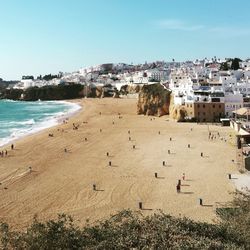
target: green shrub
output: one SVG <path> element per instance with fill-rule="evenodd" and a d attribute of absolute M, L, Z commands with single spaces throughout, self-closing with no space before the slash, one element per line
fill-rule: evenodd
<path fill-rule="evenodd" d="M 10 231 L 8 225 L 2 223 L 1 230 L 1 241 L 3 249 L 110 249 L 190 249 L 246 249 L 245 243 L 241 236 L 236 231 L 229 229 L 223 225 L 214 225 L 206 223 L 196 222 L 186 218 L 175 218 L 163 213 L 158 213 L 151 216 L 144 217 L 139 213 L 128 210 L 124 210 L 108 219 L 93 226 L 87 226 L 81 229 L 74 225 L 71 217 L 64 215 L 60 215 L 57 220 L 41 223 L 35 219 L 32 225 L 24 232 L 14 232 Z"/>

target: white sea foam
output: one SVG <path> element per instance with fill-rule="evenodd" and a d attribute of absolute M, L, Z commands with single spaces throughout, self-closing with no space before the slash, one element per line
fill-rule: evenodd
<path fill-rule="evenodd" d="M 9 131 L 10 135 L 8 137 L 0 139 L 0 146 L 2 146 L 28 135 L 36 133 L 40 131 L 57 125 L 63 121 L 65 119 L 73 115 L 81 109 L 81 106 L 75 103 L 71 103 L 66 101 L 48 101 L 48 103 L 53 104 L 63 103 L 64 104 L 71 107 L 68 110 L 63 112 L 61 111 L 53 114 L 49 113 L 44 113 L 48 116 L 47 117 L 45 116 L 43 120 L 35 122 L 35 120 L 33 119 L 29 119 L 25 121 L 17 122 L 10 122 L 14 125 L 26 125 L 30 125 L 29 127 L 21 128 L 10 128 Z M 41 104 L 45 104 L 42 101 Z"/>
<path fill-rule="evenodd" d="M 35 120 L 33 119 L 28 119 L 30 120 L 22 121 L 16 121 L 8 122 L 8 124 L 15 125 L 30 125 L 35 124 Z"/>

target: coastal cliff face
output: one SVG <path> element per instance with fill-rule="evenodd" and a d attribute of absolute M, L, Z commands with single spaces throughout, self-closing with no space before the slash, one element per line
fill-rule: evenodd
<path fill-rule="evenodd" d="M 162 85 L 158 84 L 154 84 L 150 85 L 144 85 L 139 93 L 138 101 L 137 106 L 137 114 L 142 114 L 146 115 L 159 116 L 168 115 L 168 113 L 170 117 L 178 122 L 182 122 L 185 121 L 185 120 L 187 113 L 184 106 L 174 104 L 174 97 L 169 90 L 165 89 Z"/>
<path fill-rule="evenodd" d="M 87 87 L 83 85 L 79 84 L 72 84 L 70 85 L 46 86 L 38 88 L 39 87 L 31 87 L 25 90 L 19 89 L 2 89 L 0 92 L 0 99 L 22 100 L 25 101 L 47 100 L 60 100 L 80 98 L 87 96 L 89 97 L 96 98 L 111 97 L 118 98 L 119 96 L 118 90 L 110 85 L 104 86 L 97 86 L 99 87 L 91 86 Z"/>
<path fill-rule="evenodd" d="M 170 98 L 170 91 L 165 89 L 162 85 L 158 84 L 153 84 L 149 85 L 144 85 L 139 93 L 138 101 L 137 106 L 137 114 L 151 115 L 156 116 L 162 116 L 168 114 L 169 114 Z"/>
<path fill-rule="evenodd" d="M 170 100 L 169 112 L 170 118 L 171 118 L 177 121 L 177 122 L 181 122 L 185 121 L 185 117 L 187 116 L 187 111 L 186 111 L 184 106 L 179 105 L 175 105 L 174 102 L 174 97 L 175 96 L 171 95 Z"/>
<path fill-rule="evenodd" d="M 134 84 L 130 85 L 123 85 L 120 90 L 120 94 L 123 95 L 131 94 L 135 94 L 140 92 L 142 88 L 142 85 Z"/>

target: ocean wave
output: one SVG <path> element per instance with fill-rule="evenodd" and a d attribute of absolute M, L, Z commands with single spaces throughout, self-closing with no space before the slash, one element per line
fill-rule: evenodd
<path fill-rule="evenodd" d="M 80 109 L 81 109 L 81 106 L 75 103 L 73 103 L 62 101 L 49 101 L 50 103 L 50 107 L 48 108 L 54 107 L 55 104 L 61 103 L 65 105 L 64 110 L 58 111 L 56 111 L 53 113 L 46 112 L 46 105 L 47 101 L 46 100 L 45 106 L 41 107 L 43 108 L 45 112 L 40 114 L 42 114 L 42 116 L 36 116 L 35 120 L 33 118 L 22 121 L 11 121 L 7 123 L 8 127 L 6 125 L 5 129 L 5 133 L 7 131 L 8 136 L 3 137 L 5 138 L 0 138 L 0 146 L 6 145 L 12 141 L 16 140 L 23 137 L 27 135 L 33 134 L 50 127 L 52 127 L 59 124 L 60 123 L 66 118 L 72 115 Z M 0 130 L 2 126 L 2 124 L 5 122 L 1 121 L 0 122 L 1 123 Z M 36 104 L 38 103 L 36 102 L 32 102 Z"/>
<path fill-rule="evenodd" d="M 34 119 L 31 119 L 27 120 L 18 122 L 14 122 L 17 124 L 24 125 L 31 125 L 35 124 L 35 120 Z"/>
<path fill-rule="evenodd" d="M 3 99 L 0 101 L 7 102 L 16 102 L 18 101 L 7 99 Z"/>

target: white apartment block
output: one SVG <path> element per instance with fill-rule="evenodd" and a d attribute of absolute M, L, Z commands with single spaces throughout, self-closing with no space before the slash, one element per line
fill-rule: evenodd
<path fill-rule="evenodd" d="M 227 75 L 223 75 L 225 76 L 220 76 L 219 78 L 219 82 L 221 83 L 223 88 L 229 87 L 231 86 L 235 86 L 237 82 L 237 80 L 235 76 Z"/>
<path fill-rule="evenodd" d="M 250 94 L 250 82 L 248 81 L 244 81 L 246 82 L 237 82 L 236 85 L 235 84 L 232 88 L 233 92 L 237 93 L 241 93 L 244 96 L 249 96 Z"/>
<path fill-rule="evenodd" d="M 238 109 L 243 107 L 243 98 L 242 94 L 237 93 L 235 94 L 231 93 L 227 93 L 225 96 L 225 116 L 231 118 L 233 117 L 233 113 L 232 112 Z"/>

